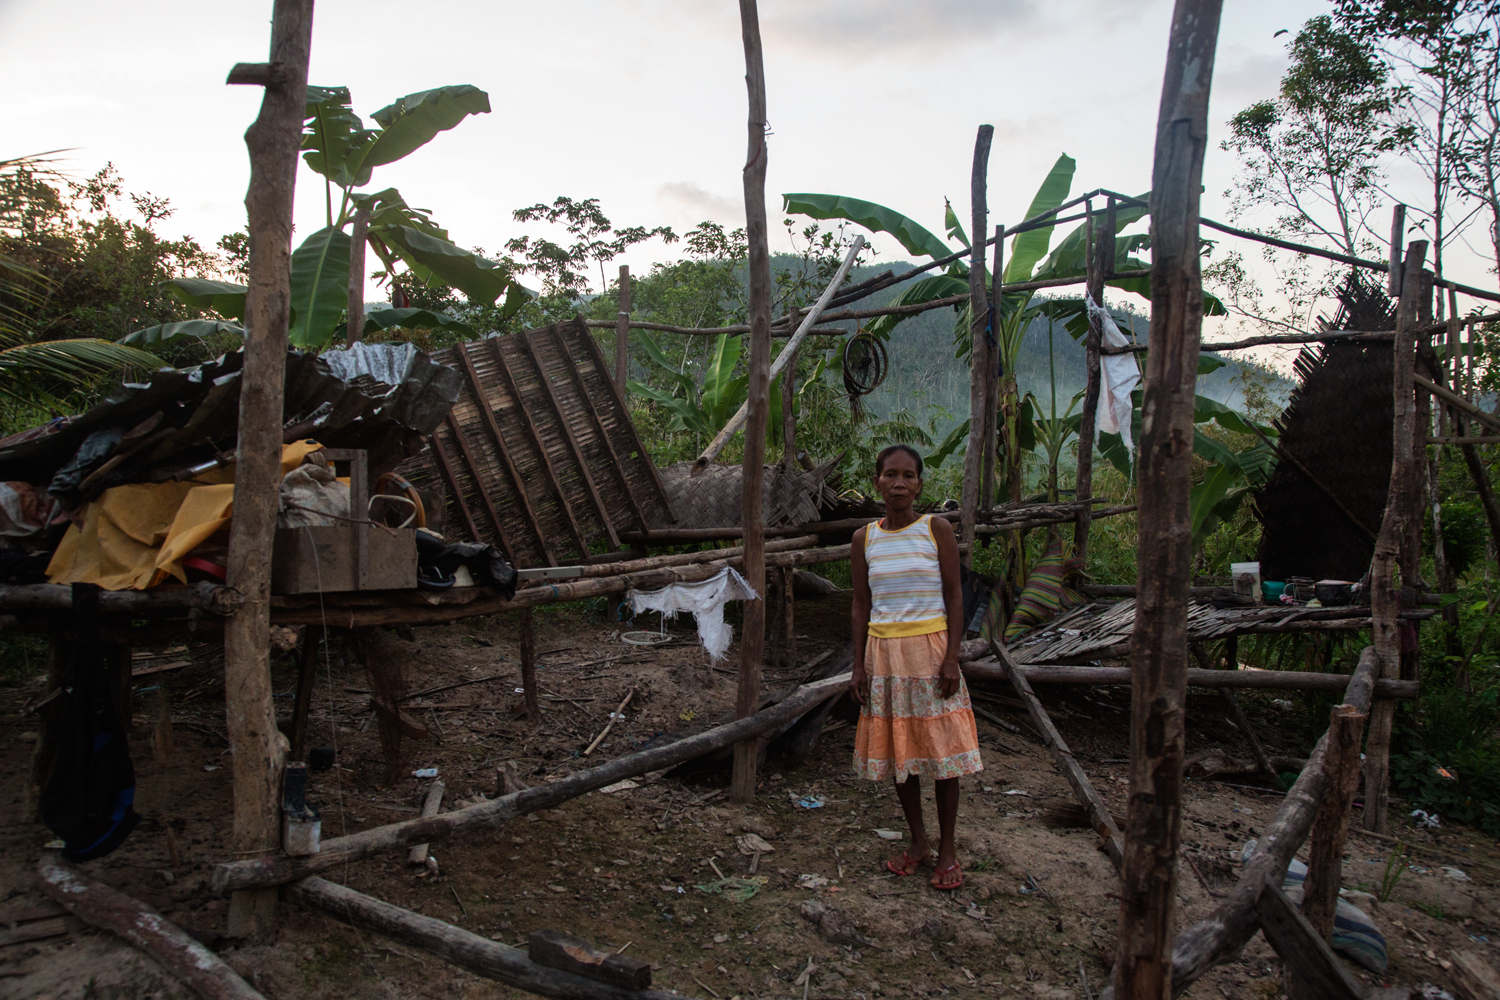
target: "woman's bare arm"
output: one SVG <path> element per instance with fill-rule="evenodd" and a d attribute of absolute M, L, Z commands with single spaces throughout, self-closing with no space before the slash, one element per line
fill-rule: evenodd
<path fill-rule="evenodd" d="M 961 679 L 958 658 L 966 624 L 963 619 L 963 601 L 959 565 L 959 550 L 951 523 L 945 519 L 935 517 L 930 521 L 939 561 L 949 638 L 946 656 L 940 670 L 940 693 L 945 699 L 958 693 Z"/>
<path fill-rule="evenodd" d="M 857 704 L 863 705 L 867 699 L 869 682 L 865 670 L 865 653 L 872 600 L 868 581 L 867 566 L 864 553 L 866 528 L 862 527 L 853 535 L 850 554 L 853 595 L 851 617 L 851 635 L 853 646 L 852 672 L 850 690 L 851 696 Z"/>

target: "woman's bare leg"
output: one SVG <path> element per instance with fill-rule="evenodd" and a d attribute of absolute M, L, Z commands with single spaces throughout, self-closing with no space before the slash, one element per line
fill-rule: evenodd
<path fill-rule="evenodd" d="M 926 834 L 922 811 L 920 781 L 918 775 L 910 775 L 905 782 L 896 782 L 896 792 L 910 830 L 911 846 L 904 854 L 891 859 L 890 865 L 909 874 L 913 873 L 921 862 L 926 860 L 931 851 Z"/>
<path fill-rule="evenodd" d="M 961 876 L 957 870 L 943 871 L 953 867 L 956 861 L 955 827 L 960 793 L 960 780 L 956 777 L 935 781 L 935 794 L 940 830 L 940 840 L 935 874 L 931 881 L 934 886 L 948 886 L 956 884 Z"/>

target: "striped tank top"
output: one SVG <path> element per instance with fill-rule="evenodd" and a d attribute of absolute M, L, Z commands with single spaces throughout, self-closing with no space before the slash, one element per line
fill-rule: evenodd
<path fill-rule="evenodd" d="M 866 527 L 865 550 L 868 581 L 872 598 L 868 635 L 879 638 L 921 635 L 947 630 L 946 606 L 943 598 L 941 570 L 931 524 L 931 515 L 923 515 L 907 527 L 894 531 L 884 529 L 877 520 Z"/>

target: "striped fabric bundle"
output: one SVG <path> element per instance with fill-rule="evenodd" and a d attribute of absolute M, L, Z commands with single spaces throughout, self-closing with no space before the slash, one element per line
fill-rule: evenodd
<path fill-rule="evenodd" d="M 1030 573 L 1018 601 L 1014 612 L 1004 630 L 1004 638 L 1007 642 L 1054 617 L 1059 612 L 1083 602 L 1083 597 L 1063 583 L 1066 578 L 1079 572 L 1083 564 L 1074 556 L 1065 554 L 1063 541 L 1059 532 L 1052 530 L 1046 551 Z M 990 607 L 985 617 L 983 633 L 987 639 L 992 638 L 1003 613 L 998 589 L 991 597 Z"/>

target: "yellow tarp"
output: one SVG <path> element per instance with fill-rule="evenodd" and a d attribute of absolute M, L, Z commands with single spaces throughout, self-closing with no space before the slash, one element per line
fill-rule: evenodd
<path fill-rule="evenodd" d="M 234 464 L 184 483 L 134 484 L 111 488 L 85 507 L 82 526 L 70 526 L 46 570 L 52 584 L 93 583 L 107 590 L 144 589 L 172 578 L 187 582 L 180 561 L 199 545 L 227 526 L 232 514 Z M 314 442 L 300 441 L 283 447 L 282 476 L 301 464 L 306 455 L 322 447 Z"/>

